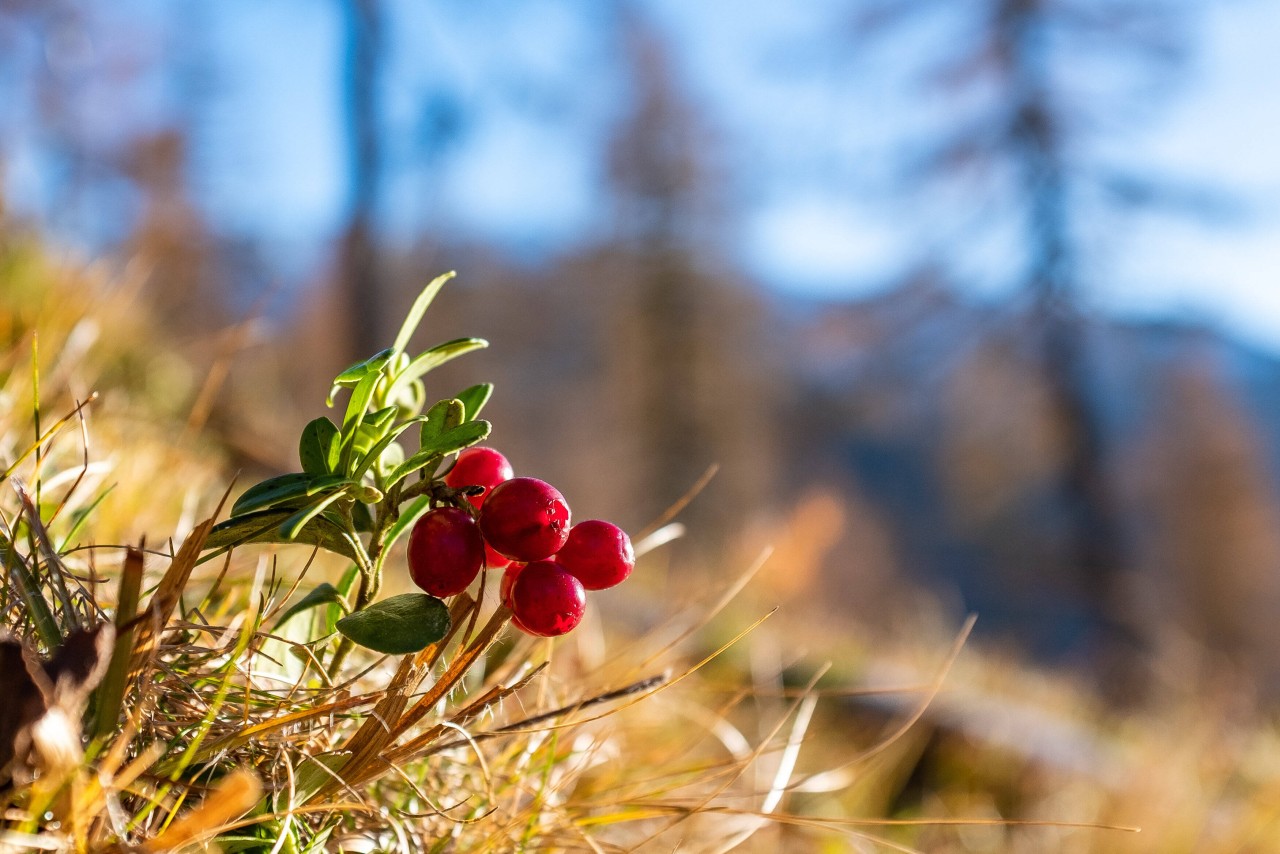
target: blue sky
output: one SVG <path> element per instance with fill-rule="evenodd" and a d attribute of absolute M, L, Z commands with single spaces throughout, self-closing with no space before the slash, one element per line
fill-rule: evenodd
<path fill-rule="evenodd" d="M 730 169 L 753 177 L 735 187 L 731 249 L 749 271 L 780 293 L 848 298 L 878 287 L 921 246 L 944 245 L 956 223 L 919 216 L 918 200 L 894 197 L 878 168 L 905 97 L 901 82 L 875 64 L 874 49 L 841 58 L 829 33 L 839 0 L 780 5 L 756 0 L 649 0 L 645 7 L 672 42 L 673 60 L 708 122 L 725 141 Z M 390 0 L 392 68 L 384 94 L 394 179 L 387 182 L 387 228 L 394 234 L 426 226 L 482 237 L 534 255 L 591 238 L 599 225 L 601 170 L 595 142 L 618 110 L 619 82 L 608 70 L 608 46 L 598 38 L 599 8 L 582 1 L 534 0 L 515 5 L 483 0 L 468 4 Z M 1112 154 L 1163 173 L 1186 176 L 1235 196 L 1249 216 L 1214 225 L 1168 215 L 1140 214 L 1095 244 L 1090 301 L 1117 314 L 1204 319 L 1280 353 L 1280 204 L 1280 51 L 1274 50 L 1280 7 L 1264 0 L 1202 4 L 1196 54 L 1173 93 L 1141 128 L 1111 139 Z M 263 235 L 285 267 L 300 271 L 320 257 L 340 222 L 346 193 L 338 94 L 342 31 L 338 5 L 301 0 L 226 0 L 197 12 L 207 62 L 216 65 L 215 95 L 199 115 L 196 185 L 216 224 L 227 231 Z M 422 104 L 442 92 L 468 108 L 458 145 L 437 151 L 426 145 Z M 6 170 L 8 193 L 19 203 L 39 185 L 39 157 L 29 140 Z M 190 25 L 199 4 L 130 0 L 136 17 L 173 26 Z M 992 234 L 989 246 L 972 261 L 975 282 L 1009 250 L 1001 234 Z"/>

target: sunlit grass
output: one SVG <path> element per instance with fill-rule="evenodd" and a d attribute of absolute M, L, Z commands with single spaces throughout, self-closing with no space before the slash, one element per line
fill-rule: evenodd
<path fill-rule="evenodd" d="M 966 646 L 967 631 L 877 642 L 811 620 L 800 588 L 780 611 L 744 597 L 773 568 L 768 551 L 678 593 L 637 585 L 633 610 L 656 616 L 621 633 L 595 610 L 577 633 L 552 643 L 511 631 L 490 580 L 451 602 L 451 634 L 415 655 L 354 655 L 331 677 L 316 653 L 333 615 L 326 607 L 290 612 L 319 581 L 338 579 L 344 565 L 303 547 L 245 548 L 200 564 L 201 546 L 233 480 L 215 440 L 191 432 L 191 408 L 199 406 L 199 372 L 166 349 L 123 278 L 51 263 L 33 243 L 8 243 L 0 252 L 0 268 L 15 286 L 0 289 L 5 348 L 0 358 L 0 516 L 6 576 L 0 596 L 4 625 L 31 653 L 46 656 L 76 627 L 115 626 L 97 690 L 50 741 L 30 744 L 4 773 L 0 850 L 171 850 L 215 845 L 226 851 L 782 851 L 1267 851 L 1279 840 L 1280 742 L 1274 729 L 1192 699 L 1122 716 L 1103 710 L 1068 680 L 1043 676 Z M 679 531 L 659 519 L 639 571 L 666 558 L 666 542 Z"/>

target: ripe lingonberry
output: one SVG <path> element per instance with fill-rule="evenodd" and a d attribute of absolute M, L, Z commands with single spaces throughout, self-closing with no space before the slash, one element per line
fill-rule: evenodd
<path fill-rule="evenodd" d="M 511 607 L 511 590 L 518 576 L 527 564 L 516 562 L 512 562 L 507 567 L 504 572 L 500 588 L 500 596 L 501 602 L 509 608 Z"/>
<path fill-rule="evenodd" d="M 484 542 L 477 524 L 466 511 L 446 506 L 428 511 L 415 524 L 410 534 L 408 546 L 408 562 L 411 576 L 415 584 L 427 593 L 439 597 L 453 596 L 467 588 L 478 574 L 484 562 Z"/>
<path fill-rule="evenodd" d="M 570 510 L 562 495 L 553 487 L 541 480 L 525 477 L 516 477 L 499 484 L 488 495 L 480 512 L 480 527 L 486 542 L 499 553 L 514 560 L 527 562 L 545 559 L 556 553 L 567 539 L 570 522 Z"/>
<path fill-rule="evenodd" d="M 468 500 L 478 509 L 495 486 L 513 477 L 513 467 L 499 451 L 485 447 L 472 447 L 464 450 L 460 453 L 453 467 L 444 478 L 446 485 L 455 489 L 475 485 L 484 487 L 485 491 L 478 495 L 468 496 Z"/>
<path fill-rule="evenodd" d="M 579 579 L 587 590 L 602 590 L 621 583 L 631 574 L 635 563 L 635 555 L 628 535 L 619 527 L 609 522 L 598 520 L 587 520 L 572 527 L 564 544 L 554 558 L 566 571 Z"/>
<path fill-rule="evenodd" d="M 585 612 L 586 594 L 581 582 L 553 561 L 536 561 L 526 565 L 517 573 L 510 591 L 510 605 L 517 627 L 530 634 L 546 637 L 558 636 L 569 632 L 580 623 Z"/>

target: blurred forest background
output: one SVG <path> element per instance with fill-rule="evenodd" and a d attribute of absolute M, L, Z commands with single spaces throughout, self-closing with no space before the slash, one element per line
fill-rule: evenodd
<path fill-rule="evenodd" d="M 213 370 L 226 380 L 203 413 L 253 469 L 291 469 L 297 425 L 312 416 L 334 371 L 387 345 L 408 302 L 432 275 L 458 269 L 423 338 L 486 337 L 492 348 L 459 364 L 441 387 L 493 380 L 494 443 L 524 472 L 556 481 L 577 513 L 644 528 L 716 463 L 712 484 L 687 508 L 680 559 L 706 573 L 737 574 L 765 542 L 778 547 L 766 585 L 794 617 L 889 630 L 933 614 L 952 625 L 977 612 L 979 637 L 1036 660 L 1081 667 L 1120 700 L 1214 672 L 1266 700 L 1280 695 L 1280 336 L 1248 302 L 1275 274 L 1247 252 L 1211 271 L 1233 239 L 1275 240 L 1275 171 L 1248 177 L 1280 149 L 1275 93 L 1280 69 L 1258 67 L 1247 92 L 1207 113 L 1178 113 L 1238 37 L 1278 23 L 1264 3 L 1209 4 L 1178 0 L 822 0 L 813 3 L 314 0 L 253 2 L 0 0 L 0 213 L 8 235 L 37 231 L 69 252 L 116 260 L 122 282 L 160 313 L 191 366 L 156 368 L 156 393 L 190 410 Z M 1178 307 L 1189 300 L 1150 282 L 1161 277 L 1237 300 L 1242 327 Z M 1227 146 L 1179 159 L 1179 133 Z"/>

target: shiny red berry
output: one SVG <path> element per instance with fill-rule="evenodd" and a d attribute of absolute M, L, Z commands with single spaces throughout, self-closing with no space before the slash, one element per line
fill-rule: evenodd
<path fill-rule="evenodd" d="M 510 608 L 511 606 L 511 590 L 517 578 L 527 564 L 514 562 L 508 565 L 504 572 L 500 588 L 500 598 L 503 604 Z"/>
<path fill-rule="evenodd" d="M 427 593 L 439 597 L 453 596 L 467 588 L 478 574 L 484 562 L 484 542 L 477 524 L 470 514 L 460 509 L 448 507 L 430 510 L 415 523 L 408 542 L 408 562 L 411 576 L 415 584 Z"/>
<path fill-rule="evenodd" d="M 499 553 L 513 560 L 526 562 L 542 560 L 555 554 L 567 539 L 570 523 L 570 510 L 562 495 L 551 485 L 534 478 L 516 477 L 499 484 L 488 495 L 480 512 L 480 528 L 487 543 Z"/>
<path fill-rule="evenodd" d="M 609 522 L 598 520 L 587 520 L 572 527 L 564 544 L 554 558 L 565 570 L 579 579 L 587 590 L 602 590 L 619 584 L 631 574 L 635 563 L 635 555 L 628 535 L 619 527 Z"/>
<path fill-rule="evenodd" d="M 585 612 L 586 594 L 581 582 L 553 561 L 531 562 L 518 572 L 510 591 L 510 604 L 517 627 L 530 634 L 546 637 L 564 635 L 580 623 Z"/>
<path fill-rule="evenodd" d="M 468 496 L 468 500 L 478 509 L 495 486 L 513 477 L 513 468 L 506 458 L 495 449 L 484 447 L 472 447 L 464 450 L 460 453 L 453 467 L 444 478 L 446 485 L 455 489 L 470 486 L 482 486 L 486 490 L 478 495 Z"/>

